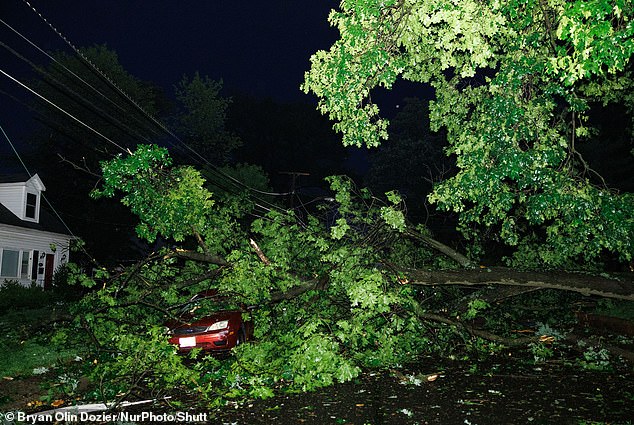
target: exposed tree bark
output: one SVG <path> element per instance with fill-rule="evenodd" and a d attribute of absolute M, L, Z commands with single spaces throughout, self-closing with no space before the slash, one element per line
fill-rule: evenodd
<path fill-rule="evenodd" d="M 424 235 L 410 227 L 407 227 L 405 234 L 408 236 L 418 240 L 447 256 L 455 261 L 463 267 L 467 269 L 474 268 L 475 264 L 464 255 L 444 244 L 428 236 Z"/>
<path fill-rule="evenodd" d="M 554 289 L 576 292 L 585 295 L 595 295 L 603 297 L 634 301 L 634 274 L 625 274 L 612 278 L 583 273 L 565 272 L 524 272 L 503 268 L 487 268 L 472 270 L 450 270 L 428 271 L 416 269 L 405 269 L 399 270 L 407 276 L 409 284 L 424 285 L 505 285 Z"/>
<path fill-rule="evenodd" d="M 199 252 L 177 249 L 169 254 L 166 254 L 164 258 L 173 258 L 173 257 L 207 263 L 214 264 L 221 266 L 228 266 L 231 264 L 223 258 L 219 256 L 211 254 L 199 253 Z"/>
<path fill-rule="evenodd" d="M 249 242 L 251 246 L 255 251 L 258 256 L 263 263 L 267 265 L 271 265 L 270 261 L 263 252 L 256 242 L 252 239 L 250 239 Z"/>

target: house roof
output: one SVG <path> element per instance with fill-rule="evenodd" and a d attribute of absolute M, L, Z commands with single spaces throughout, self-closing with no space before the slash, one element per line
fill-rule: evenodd
<path fill-rule="evenodd" d="M 15 173 L 17 174 L 0 175 L 0 184 L 4 184 L 21 183 L 25 184 L 31 182 L 38 190 L 45 191 L 46 189 L 41 179 L 37 173 L 31 176 L 26 173 Z"/>
<path fill-rule="evenodd" d="M 40 208 L 39 222 L 23 221 L 1 203 L 0 204 L 0 224 L 5 224 L 18 227 L 70 235 L 70 232 L 62 222 L 53 214 L 44 208 Z M 46 190 L 39 176 L 35 174 L 32 176 L 26 173 L 18 173 L 16 174 L 0 175 L 0 184 L 23 183 L 31 181 L 41 190 Z"/>
<path fill-rule="evenodd" d="M 69 235 L 70 233 L 66 227 L 59 219 L 46 209 L 42 208 L 40 210 L 39 223 L 24 221 L 19 218 L 3 205 L 0 202 L 0 224 L 5 224 L 18 227 L 51 232 Z"/>
<path fill-rule="evenodd" d="M 28 181 L 31 177 L 26 173 L 15 173 L 17 174 L 4 175 L 0 174 L 0 184 L 5 183 L 19 183 Z"/>

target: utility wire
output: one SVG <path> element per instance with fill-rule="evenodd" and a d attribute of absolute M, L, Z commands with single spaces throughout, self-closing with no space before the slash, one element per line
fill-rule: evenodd
<path fill-rule="evenodd" d="M 41 196 L 57 218 L 62 224 L 67 231 L 70 236 L 75 239 L 79 239 L 72 231 L 46 196 L 42 192 Z M 0 130 L 7 141 L 29 177 L 31 179 L 33 175 L 28 168 L 17 150 L 9 137 L 0 123 Z M 88 253 L 83 245 L 81 245 L 82 252 L 96 264 L 97 264 L 96 260 Z"/>
<path fill-rule="evenodd" d="M 53 81 L 64 88 L 73 95 L 82 99 L 85 104 L 92 105 L 93 112 L 100 111 L 107 116 L 107 121 L 127 133 L 134 138 L 138 137 L 150 143 L 149 139 L 141 135 L 136 131 L 131 129 L 124 123 L 108 114 L 96 105 L 75 92 L 64 84 L 60 82 L 50 74 L 44 71 L 31 61 L 4 43 L 0 42 L 3 47 L 20 59 L 24 61 L 28 64 L 36 71 L 46 77 L 45 81 L 52 85 L 54 89 L 66 96 L 71 97 L 61 89 L 50 82 Z M 139 124 L 144 124 L 136 116 L 125 109 L 87 81 L 83 79 L 52 56 L 43 51 L 41 48 L 18 31 L 0 19 L 0 21 L 38 50 L 46 55 L 53 62 L 73 77 L 77 78 L 85 85 L 117 108 L 123 114 L 134 119 Z M 81 63 L 94 73 L 93 69 L 82 61 Z M 153 128 L 143 126 L 156 134 L 158 134 Z M 170 143 L 176 150 L 181 151 L 176 145 Z M 25 104 L 22 102 L 18 101 L 19 104 Z M 195 161 L 194 157 L 190 157 L 191 159 Z M 34 110 L 30 106 L 29 109 Z"/>
<path fill-rule="evenodd" d="M 40 122 L 47 127 L 52 129 L 57 132 L 63 135 L 78 144 L 82 144 L 82 141 L 77 139 L 75 136 L 66 131 L 67 130 L 52 120 L 41 111 L 10 94 L 5 91 L 0 89 L 0 94 L 4 95 L 10 98 L 15 102 L 37 115 L 33 119 Z"/>
<path fill-rule="evenodd" d="M 116 146 L 121 150 L 125 152 L 126 150 L 118 144 L 117 144 L 110 139 L 82 121 L 53 102 L 47 99 L 43 96 L 38 93 L 27 85 L 19 81 L 7 73 L 0 69 L 0 73 L 4 74 L 6 76 L 16 82 L 21 86 L 56 108 L 98 135 L 108 141 L 112 143 Z M 212 183 L 230 193 L 236 194 L 235 189 L 228 187 L 220 181 L 212 181 Z M 254 204 L 255 206 L 265 211 L 270 211 L 270 209 L 263 207 L 255 201 Z M 58 128 L 58 132 L 62 130 Z"/>
<path fill-rule="evenodd" d="M 35 43 L 3 20 L 0 18 L 0 22 L 4 25 L 34 48 L 47 57 L 50 61 L 58 66 L 71 75 L 97 94 L 123 113 L 123 114 L 127 113 L 125 109 L 102 92 L 66 66 L 53 56 L 42 49 Z M 32 67 L 37 70 L 39 68 L 32 63 Z M 134 119 L 140 124 L 142 123 L 133 116 Z M 47 22 L 43 17 L 42 18 L 46 22 Z M 58 32 L 54 29 L 57 34 Z"/>
<path fill-rule="evenodd" d="M 46 24 L 70 46 L 81 60 L 80 62 L 112 88 L 122 97 L 133 104 L 144 116 L 150 118 L 150 122 L 156 126 L 158 124 L 159 128 L 164 132 L 166 130 L 161 128 L 160 124 L 128 95 L 122 90 L 109 78 L 102 72 L 84 55 L 34 8 L 27 2 L 25 2 Z M 122 113 L 132 117 L 137 123 L 142 124 L 140 120 L 137 119 L 135 115 L 131 114 L 123 107 L 109 97 L 51 55 L 46 52 L 35 43 L 10 25 L 1 19 L 0 22 L 44 55 L 55 64 L 72 76 L 80 81 L 86 86 L 113 105 Z M 36 65 L 30 63 L 34 69 L 40 71 Z M 179 150 L 176 146 L 170 143 L 175 149 Z M 159 134 L 152 130 L 150 130 L 155 134 Z"/>
<path fill-rule="evenodd" d="M 0 73 L 40 99 L 89 130 L 116 147 L 122 151 L 126 151 L 123 147 L 88 124 L 75 116 L 27 85 L 0 68 Z M 49 75 L 36 65 L 2 42 L 2 47 L 4 47 L 17 57 L 28 63 L 32 68 L 46 76 L 61 87 L 54 87 L 63 94 L 65 90 L 84 102 L 92 106 L 98 113 L 101 109 L 88 100 L 79 95 L 64 84 L 59 82 L 53 77 Z M 66 67 L 51 56 L 47 54 L 33 42 L 18 32 L 4 21 L 0 20 L 7 27 L 18 34 L 50 59 L 71 75 L 77 78 L 94 91 L 114 105 L 120 110 L 125 111 L 119 105 Z M 29 177 L 33 176 L 12 143 L 4 130 L 0 127 L 3 134 L 9 143 Z M 72 236 L 76 237 L 47 198 L 42 194 L 43 198 L 60 221 Z M 190 148 L 179 139 L 164 126 L 158 125 L 199 157 L 205 159 Z M 134 102 L 135 106 L 147 117 L 155 124 L 160 124 L 142 109 L 139 105 Z M 95 261 L 86 250 L 82 246 L 82 250 L 87 256 Z M 116 125 L 116 119 L 111 116 L 111 123 Z M 225 188 L 230 194 L 232 191 L 225 186 Z M 132 135 L 138 137 L 138 133 L 132 130 L 135 134 Z M 221 183 L 215 182 L 219 186 L 223 186 Z M 127 95 L 126 99 L 133 101 Z M 214 165 L 205 160 L 212 167 Z M 111 85 L 112 83 L 108 78 L 107 80 Z M 270 211 L 267 207 L 262 209 Z M 94 68 L 93 64 L 89 62 L 88 63 Z M 118 92 L 122 90 L 117 87 Z M 255 204 L 262 208 L 257 202 Z M 132 131 L 127 127 L 128 132 Z"/>
<path fill-rule="evenodd" d="M 185 143 L 174 133 L 162 123 L 150 114 L 124 91 L 112 80 L 92 62 L 69 40 L 53 25 L 27 0 L 22 0 L 31 10 L 39 16 L 41 20 L 70 47 L 76 54 L 121 95 L 130 102 L 138 110 L 152 122 L 165 132 L 176 140 L 189 151 L 207 165 L 211 167 L 221 176 L 232 181 L 239 186 L 243 187 L 253 192 L 265 195 L 276 196 L 285 196 L 289 193 L 281 193 L 261 191 L 245 184 L 219 169 L 219 167 L 213 164 L 198 152 Z M 277 208 L 274 204 L 269 203 L 272 207 Z"/>
<path fill-rule="evenodd" d="M 265 211 L 269 211 L 272 209 L 277 209 L 284 212 L 280 207 L 253 195 L 253 193 L 274 196 L 285 196 L 289 193 L 280 193 L 261 191 L 251 187 L 236 179 L 223 171 L 217 166 L 209 161 L 198 152 L 185 143 L 174 133 L 150 114 L 125 92 L 93 63 L 71 42 L 54 26 L 26 0 L 22 1 L 35 13 L 40 17 L 44 23 L 68 45 L 89 69 L 102 79 L 120 95 L 130 103 L 150 121 L 168 135 L 175 139 L 187 151 L 194 155 L 195 158 L 209 166 L 211 172 L 215 173 L 216 177 L 222 180 L 229 181 L 233 186 L 246 189 L 252 193 L 251 196 L 254 200 L 254 205 L 259 208 Z M 38 46 L 9 25 L 2 21 L 7 26 L 39 51 L 43 53 L 71 74 L 92 88 L 105 98 L 110 99 L 80 77 L 64 66 Z M 28 88 L 25 84 L 19 83 L 58 109 L 63 111 L 63 109 L 39 95 L 33 90 Z M 77 121 L 83 125 L 89 127 L 79 119 L 72 117 Z M 229 194 L 236 191 L 228 190 Z M 109 142 L 114 143 L 110 139 L 106 138 Z M 171 143 L 174 148 L 178 148 Z M 106 137 L 97 132 L 104 138 Z M 117 145 L 121 150 L 123 148 Z M 71 115 L 64 111 L 67 115 Z"/>
<path fill-rule="evenodd" d="M 45 81 L 61 94 L 68 97 L 77 99 L 85 106 L 114 126 L 136 138 L 142 139 L 148 143 L 152 143 L 148 138 L 118 119 L 113 116 L 60 81 L 51 74 L 45 71 L 6 44 L 0 41 L 0 45 L 15 56 L 31 66 L 38 73 L 45 77 Z"/>
<path fill-rule="evenodd" d="M 7 134 L 0 123 L 0 130 L 4 136 L 4 137 L 9 144 L 11 148 L 29 177 L 32 178 L 33 176 L 26 165 L 21 156 L 17 150 Z M 64 226 L 71 236 L 76 237 L 70 228 L 66 224 L 60 216 L 57 211 L 52 205 L 46 197 L 42 194 L 43 197 L 49 206 L 55 214 L 60 221 Z"/>
<path fill-rule="evenodd" d="M 34 90 L 18 80 L 6 72 L 2 69 L 0 69 L 0 73 L 6 77 L 13 81 L 41 99 L 77 122 L 86 128 L 90 130 L 110 143 L 118 148 L 123 152 L 129 152 L 118 144 L 109 138 L 93 128 L 62 108 L 46 98 Z"/>

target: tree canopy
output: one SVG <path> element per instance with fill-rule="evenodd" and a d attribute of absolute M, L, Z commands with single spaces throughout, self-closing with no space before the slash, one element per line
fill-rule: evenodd
<path fill-rule="evenodd" d="M 599 260 L 607 251 L 626 263 L 634 256 L 634 201 L 631 193 L 612 191 L 591 167 L 591 160 L 582 156 L 578 147 L 595 135 L 588 121 L 597 105 L 616 103 L 623 104 L 632 117 L 632 80 L 630 59 L 634 50 L 632 17 L 634 13 L 631 1 L 562 1 L 558 0 L 478 1 L 379 0 L 375 1 L 342 1 L 340 10 L 330 13 L 330 22 L 340 30 L 340 37 L 329 51 L 318 51 L 311 59 L 311 69 L 306 74 L 303 89 L 317 94 L 321 111 L 329 115 L 343 135 L 344 144 L 376 146 L 387 137 L 387 124 L 370 98 L 375 87 L 391 87 L 398 77 L 432 86 L 435 94 L 429 113 L 432 129 L 445 129 L 448 139 L 447 154 L 456 154 L 458 174 L 437 185 L 428 199 L 441 209 L 460 213 L 460 228 L 467 238 L 477 239 L 485 229 L 499 241 L 515 248 L 509 264 L 525 267 L 573 268 L 581 263 Z"/>
<path fill-rule="evenodd" d="M 213 80 L 208 77 L 201 77 L 198 72 L 190 79 L 185 75 L 176 87 L 176 96 L 180 106 L 175 116 L 176 126 L 182 136 L 184 142 L 193 148 L 207 161 L 217 164 L 222 164 L 226 163 L 230 155 L 241 143 L 240 139 L 234 134 L 225 128 L 225 124 L 230 100 L 221 96 L 222 82 Z"/>

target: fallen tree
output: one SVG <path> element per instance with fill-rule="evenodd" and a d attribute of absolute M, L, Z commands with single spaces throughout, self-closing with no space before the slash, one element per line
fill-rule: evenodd
<path fill-rule="evenodd" d="M 507 286 L 533 289 L 554 289 L 575 292 L 588 296 L 592 295 L 602 297 L 634 301 L 634 276 L 630 273 L 601 274 L 588 272 L 560 271 L 545 272 L 533 271 L 519 271 L 502 267 L 489 267 L 481 266 L 477 269 L 431 270 L 404 268 L 396 268 L 392 263 L 384 267 L 396 269 L 402 275 L 401 280 L 403 284 L 428 286 L 447 285 L 470 286 Z M 231 266 L 226 260 L 220 257 L 196 252 L 179 250 L 165 257 L 175 257 L 225 266 Z M 302 282 L 285 293 L 279 293 L 272 297 L 273 301 L 292 298 L 304 292 L 324 287 L 324 280 L 311 279 Z M 526 292 L 525 289 L 516 289 L 517 292 Z M 444 250 L 451 249 L 445 246 Z"/>
<path fill-rule="evenodd" d="M 76 312 L 77 325 L 93 349 L 92 379 L 105 394 L 120 393 L 131 397 L 136 391 L 152 390 L 157 398 L 172 390 L 214 403 L 224 397 L 269 397 L 279 385 L 295 390 L 307 390 L 355 378 L 364 367 L 394 367 L 429 353 L 476 352 L 502 346 L 513 347 L 555 343 L 550 328 L 534 325 L 528 335 L 515 333 L 528 316 L 520 309 L 504 307 L 550 292 L 547 298 L 535 300 L 549 313 L 572 315 L 573 311 L 560 311 L 571 299 L 552 294 L 553 290 L 569 297 L 588 295 L 626 301 L 634 296 L 632 279 L 571 272 L 523 272 L 496 267 L 473 267 L 472 260 L 436 240 L 424 228 L 407 225 L 400 198 L 393 192 L 384 201 L 357 187 L 346 177 L 329 178 L 335 202 L 326 203 L 300 219 L 291 212 L 275 209 L 258 218 L 247 218 L 256 205 L 248 202 L 214 201 L 198 172 L 189 167 L 174 167 L 164 149 L 146 146 L 128 157 L 117 158 L 104 166 L 104 185 L 95 193 L 104 197 L 119 194 L 139 217 L 138 235 L 152 241 L 158 236 L 172 242 L 140 263 L 113 274 L 103 271 L 100 281 L 84 276 L 76 277 L 87 285 L 98 288 L 83 299 Z M 221 360 L 209 356 L 194 364 L 184 361 L 168 343 L 163 324 L 178 316 L 189 297 L 211 288 L 227 297 L 227 308 L 256 307 L 252 311 L 256 342 L 237 346 L 232 357 Z M 437 268 L 448 259 L 460 268 L 451 270 Z M 336 218 L 329 223 L 319 214 Z"/>

